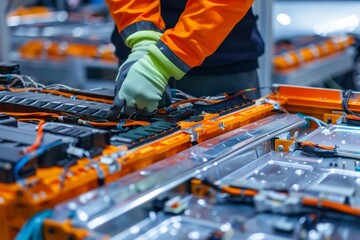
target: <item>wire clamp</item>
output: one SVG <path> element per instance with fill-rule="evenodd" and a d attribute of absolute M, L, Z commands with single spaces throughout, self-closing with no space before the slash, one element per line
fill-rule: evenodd
<path fill-rule="evenodd" d="M 260 191 L 254 198 L 254 202 L 256 210 L 256 211 L 261 212 L 267 212 L 269 211 L 275 213 L 288 214 L 299 213 L 301 209 L 301 201 L 299 197 L 295 196 L 291 196 L 276 192 L 272 191 Z"/>

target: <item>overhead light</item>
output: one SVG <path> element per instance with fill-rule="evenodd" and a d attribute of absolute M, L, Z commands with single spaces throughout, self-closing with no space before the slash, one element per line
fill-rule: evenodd
<path fill-rule="evenodd" d="M 291 20 L 290 16 L 284 13 L 281 13 L 277 15 L 277 18 L 276 18 L 279 23 L 285 26 L 291 24 Z"/>
<path fill-rule="evenodd" d="M 336 20 L 314 25 L 313 29 L 316 34 L 321 35 L 326 35 L 330 33 L 341 32 L 350 32 L 354 31 L 359 24 L 359 19 L 357 15 L 351 15 L 346 17 L 337 19 Z"/>

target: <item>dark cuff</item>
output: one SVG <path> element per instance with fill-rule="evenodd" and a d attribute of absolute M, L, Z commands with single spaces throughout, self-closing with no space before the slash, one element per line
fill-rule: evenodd
<path fill-rule="evenodd" d="M 126 38 L 132 34 L 138 31 L 143 30 L 151 30 L 159 32 L 163 32 L 163 30 L 160 30 L 153 22 L 147 21 L 138 21 L 140 22 L 136 22 L 128 26 L 120 32 L 120 36 L 121 36 L 124 42 L 125 42 Z"/>
<path fill-rule="evenodd" d="M 160 40 L 160 41 L 157 42 L 156 45 L 165 56 L 175 65 L 182 71 L 185 73 L 191 69 L 191 67 L 190 67 L 185 63 L 177 56 L 173 53 L 173 52 L 165 43 Z"/>

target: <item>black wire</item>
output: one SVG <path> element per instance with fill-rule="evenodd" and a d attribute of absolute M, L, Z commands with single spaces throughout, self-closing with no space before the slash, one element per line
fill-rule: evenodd
<path fill-rule="evenodd" d="M 350 125 L 353 125 L 360 126 L 360 120 L 355 120 L 347 118 L 346 119 L 346 123 Z"/>
<path fill-rule="evenodd" d="M 275 96 L 276 92 L 276 88 L 271 86 L 267 86 L 263 87 L 259 87 L 258 89 L 260 90 L 263 89 L 267 89 L 271 90 L 271 91 Z"/>
<path fill-rule="evenodd" d="M 337 153 L 336 149 L 331 150 L 323 149 L 317 147 L 311 146 L 302 146 L 301 150 L 306 153 L 312 155 L 314 155 L 322 157 L 337 157 Z"/>
<path fill-rule="evenodd" d="M 360 115 L 352 111 L 348 108 L 348 104 L 351 97 L 352 91 L 354 90 L 350 89 L 348 90 L 347 90 L 343 92 L 342 109 L 348 114 L 354 115 L 355 116 L 360 117 Z"/>
<path fill-rule="evenodd" d="M 208 186 L 214 189 L 214 190 L 221 191 L 221 187 L 217 185 L 205 178 L 202 180 L 202 182 L 203 184 Z"/>
<path fill-rule="evenodd" d="M 252 89 L 253 88 L 249 88 L 238 91 L 232 94 L 231 93 L 229 94 L 231 98 L 232 97 L 237 96 L 241 94 L 241 95 L 245 95 L 246 97 L 246 94 L 251 92 L 263 90 L 261 89 L 267 89 L 271 90 L 271 91 L 275 96 L 276 94 L 276 88 L 274 87 L 269 86 L 265 86 L 263 87 L 257 87 Z M 247 89 L 251 89 L 253 90 L 246 91 Z"/>

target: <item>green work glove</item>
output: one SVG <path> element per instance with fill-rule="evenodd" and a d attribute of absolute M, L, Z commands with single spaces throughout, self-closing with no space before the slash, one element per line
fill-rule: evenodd
<path fill-rule="evenodd" d="M 147 47 L 156 43 L 161 37 L 162 33 L 156 31 L 148 30 L 143 30 L 134 33 L 127 37 L 125 41 L 126 46 L 131 47 L 131 52 L 128 56 L 126 60 L 122 63 L 118 70 L 118 74 L 116 78 L 115 89 L 115 96 L 120 89 L 123 82 L 131 66 L 137 61 L 144 56 L 147 52 Z"/>
<path fill-rule="evenodd" d="M 125 100 L 125 113 L 129 114 L 135 111 L 141 112 L 150 113 L 156 110 L 161 99 L 169 79 L 172 77 L 179 80 L 185 73 L 182 71 L 167 58 L 155 45 L 148 46 L 148 54 L 147 54 L 131 66 L 119 92 L 117 101 Z"/>
<path fill-rule="evenodd" d="M 162 33 L 156 31 L 148 30 L 142 30 L 132 34 L 126 38 L 125 43 L 130 49 L 131 47 L 131 52 L 128 56 L 126 60 L 122 63 L 118 70 L 118 73 L 115 82 L 115 97 L 113 105 L 110 109 L 107 115 L 107 118 L 114 121 L 118 119 L 121 111 L 124 105 L 124 101 L 119 99 L 118 94 L 127 75 L 130 68 L 133 64 L 144 56 L 147 52 L 148 46 L 153 45 L 160 39 Z"/>

